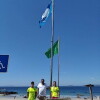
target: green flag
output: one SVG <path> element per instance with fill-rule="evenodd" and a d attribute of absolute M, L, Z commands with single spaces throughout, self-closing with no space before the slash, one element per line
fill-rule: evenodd
<path fill-rule="evenodd" d="M 58 39 L 54 44 L 52 48 L 53 57 L 55 54 L 58 54 L 58 41 L 59 43 Z M 48 57 L 46 58 L 51 58 L 51 49 L 50 47 L 46 53 L 45 51 L 45 55 Z"/>

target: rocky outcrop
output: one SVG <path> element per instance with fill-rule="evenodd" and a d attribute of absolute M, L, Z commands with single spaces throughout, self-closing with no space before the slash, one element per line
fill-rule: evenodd
<path fill-rule="evenodd" d="M 0 90 L 0 94 L 8 95 L 13 94 L 19 94 L 16 92 L 12 92 L 14 91 L 8 92 L 9 91 L 1 92 Z"/>

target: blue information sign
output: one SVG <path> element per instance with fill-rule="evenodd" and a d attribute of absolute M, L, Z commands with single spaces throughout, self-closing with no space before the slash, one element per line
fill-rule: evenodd
<path fill-rule="evenodd" d="M 8 63 L 9 55 L 0 55 L 0 72 L 7 72 Z"/>

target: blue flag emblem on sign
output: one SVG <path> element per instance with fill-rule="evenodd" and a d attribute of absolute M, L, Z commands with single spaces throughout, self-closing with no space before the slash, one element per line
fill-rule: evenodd
<path fill-rule="evenodd" d="M 0 55 L 0 72 L 7 72 L 8 63 L 9 55 Z"/>
<path fill-rule="evenodd" d="M 46 23 L 46 21 L 50 15 L 52 11 L 51 7 L 52 9 L 52 1 L 47 7 L 45 11 L 42 16 L 41 20 L 39 22 L 40 28 L 42 28 L 40 27 Z"/>

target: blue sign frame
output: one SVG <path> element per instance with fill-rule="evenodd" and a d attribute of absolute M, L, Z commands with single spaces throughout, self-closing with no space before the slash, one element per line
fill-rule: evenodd
<path fill-rule="evenodd" d="M 0 55 L 0 72 L 7 72 L 8 66 L 9 55 Z"/>

